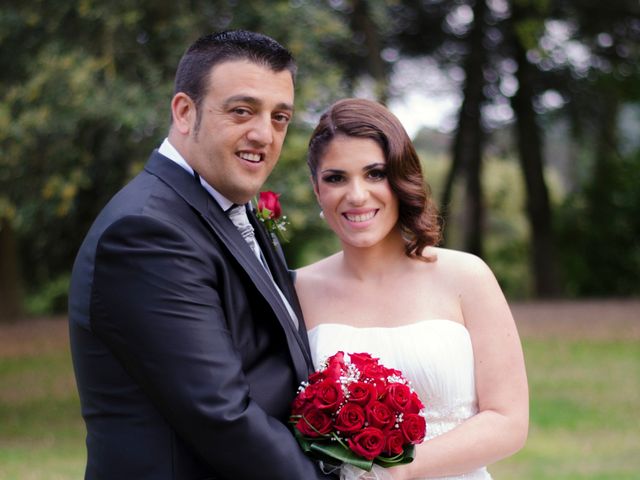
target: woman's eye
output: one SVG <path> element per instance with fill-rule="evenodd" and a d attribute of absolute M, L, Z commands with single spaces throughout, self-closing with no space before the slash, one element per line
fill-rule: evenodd
<path fill-rule="evenodd" d="M 342 175 L 335 174 L 331 174 L 324 177 L 323 176 L 323 181 L 326 183 L 336 183 L 341 182 L 343 178 Z"/>
<path fill-rule="evenodd" d="M 386 173 L 384 170 L 380 169 L 375 169 L 368 172 L 369 179 L 370 178 L 376 180 L 382 180 L 386 178 Z"/>

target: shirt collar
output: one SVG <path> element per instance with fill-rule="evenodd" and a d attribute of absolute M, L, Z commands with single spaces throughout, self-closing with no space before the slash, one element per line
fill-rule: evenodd
<path fill-rule="evenodd" d="M 165 138 L 158 150 L 161 154 L 179 165 L 193 176 L 194 176 L 194 169 L 188 164 L 184 158 L 170 142 L 168 138 Z M 200 182 L 204 189 L 217 201 L 223 211 L 226 211 L 235 204 L 217 191 L 200 176 L 199 177 Z"/>

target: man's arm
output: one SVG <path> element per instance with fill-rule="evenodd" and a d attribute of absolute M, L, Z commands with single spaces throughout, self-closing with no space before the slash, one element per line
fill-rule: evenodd
<path fill-rule="evenodd" d="M 92 296 L 92 328 L 108 346 L 177 432 L 222 478 L 263 479 L 312 479 L 321 477 L 314 463 L 303 455 L 291 433 L 283 423 L 265 413 L 251 398 L 239 355 L 232 342 L 220 300 L 218 278 L 209 258 L 204 258 L 203 251 L 177 226 L 143 216 L 123 218 L 106 230 L 98 244 Z"/>

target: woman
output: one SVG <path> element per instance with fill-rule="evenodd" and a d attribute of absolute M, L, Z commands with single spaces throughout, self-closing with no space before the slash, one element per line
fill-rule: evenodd
<path fill-rule="evenodd" d="M 499 285 L 485 262 L 470 254 L 436 247 L 439 240 L 438 217 L 422 175 L 419 160 L 410 140 L 398 119 L 380 104 L 362 99 L 348 99 L 337 102 L 323 115 L 310 140 L 308 159 L 314 191 L 327 223 L 340 239 L 342 251 L 298 271 L 296 287 L 301 301 L 316 368 L 323 359 L 337 351 L 370 353 L 387 366 L 401 369 L 426 404 L 427 438 L 417 449 L 414 463 L 388 470 L 395 480 L 435 478 L 491 479 L 485 466 L 518 451 L 525 443 L 528 427 L 528 391 L 522 350 L 514 321 Z"/>

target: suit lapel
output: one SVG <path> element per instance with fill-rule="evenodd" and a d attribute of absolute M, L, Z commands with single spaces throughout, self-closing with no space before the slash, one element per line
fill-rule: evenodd
<path fill-rule="evenodd" d="M 286 265 L 283 253 L 277 250 L 279 245 L 275 246 L 271 235 L 266 229 L 263 223 L 257 219 L 253 211 L 247 214 L 254 229 L 257 240 L 266 259 L 273 277 L 276 282 L 287 298 L 298 317 L 302 319 L 302 314 L 300 306 L 292 284 L 289 272 Z"/>
<path fill-rule="evenodd" d="M 284 330 L 297 374 L 300 380 L 305 380 L 312 365 L 310 358 L 306 330 L 302 335 L 295 328 L 284 305 L 269 276 L 249 246 L 215 200 L 184 169 L 155 151 L 145 167 L 147 171 L 160 178 L 199 213 L 209 226 L 213 233 L 218 236 L 231 255 L 246 272 L 257 289 L 271 306 L 279 322 Z M 282 263 L 274 262 L 275 253 L 271 245 L 264 249 L 264 239 L 259 241 L 269 265 L 275 265 L 272 273 L 277 271 L 277 282 L 287 297 L 291 299 L 290 286 L 282 278 Z M 300 308 L 296 299 L 292 305 L 301 320 Z M 260 225 L 256 226 L 254 221 L 254 226 L 261 236 L 267 235 Z M 252 214 L 248 217 L 256 219 Z"/>
<path fill-rule="evenodd" d="M 286 297 L 297 316 L 299 321 L 298 335 L 303 345 L 303 350 L 310 369 L 313 369 L 313 363 L 311 359 L 308 337 L 301 307 L 292 280 L 279 244 L 275 245 L 271 235 L 266 229 L 263 223 L 258 220 L 253 210 L 248 215 L 250 221 L 254 228 L 257 240 L 266 259 L 274 279 Z"/>

